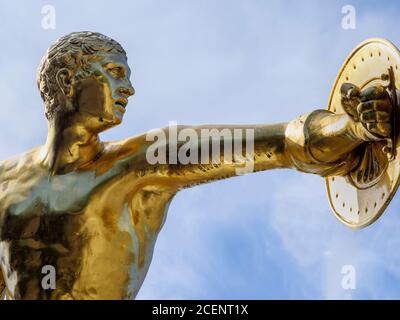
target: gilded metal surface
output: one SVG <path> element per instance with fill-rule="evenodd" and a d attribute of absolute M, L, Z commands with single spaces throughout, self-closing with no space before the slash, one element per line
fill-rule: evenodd
<path fill-rule="evenodd" d="M 182 163 L 150 164 L 145 154 L 152 142 L 146 140 L 146 133 L 120 141 L 101 142 L 98 133 L 121 123 L 129 97 L 135 93 L 129 78 L 130 72 L 125 53 L 118 43 L 97 33 L 81 32 L 65 36 L 49 49 L 38 71 L 38 85 L 45 104 L 45 113 L 49 123 L 47 140 L 45 144 L 0 163 L 0 258 L 2 279 L 0 285 L 5 286 L 6 299 L 133 299 L 141 286 L 151 261 L 155 242 L 165 220 L 169 204 L 179 190 L 199 184 L 235 176 L 239 164 L 226 162 L 220 154 L 218 163 L 186 164 Z M 372 137 L 361 121 L 356 121 L 345 113 L 337 114 L 323 110 L 317 110 L 287 123 L 268 125 L 178 127 L 179 133 L 188 128 L 198 133 L 203 129 L 254 129 L 254 171 L 282 168 L 291 168 L 324 176 L 345 176 L 360 163 L 358 147 L 367 141 L 383 140 Z M 54 266 L 56 273 L 56 289 L 47 289 L 42 286 L 42 268 L 46 265 Z M 234 136 L 241 145 L 246 143 L 243 136 Z M 340 102 L 334 100 L 336 108 L 340 109 Z M 370 101 L 375 101 L 377 97 L 371 96 Z M 378 113 L 371 111 L 374 119 Z M 210 145 L 215 141 L 211 139 L 207 141 Z"/>
<path fill-rule="evenodd" d="M 330 177 L 326 179 L 328 197 L 335 216 L 343 223 L 351 228 L 358 229 L 369 225 L 379 218 L 393 197 L 398 187 L 400 180 L 400 166 L 399 159 L 383 151 L 387 144 L 386 140 L 363 144 L 360 149 L 362 159 L 357 168 L 344 177 Z M 374 85 L 390 86 L 390 71 L 393 70 L 396 88 L 400 88 L 400 55 L 398 49 L 389 41 L 382 39 L 369 39 L 360 44 L 350 53 L 338 75 L 332 90 L 328 109 L 334 112 L 340 113 L 345 111 L 340 103 L 341 97 L 340 89 L 343 83 L 349 82 L 357 86 L 361 89 Z M 391 141 L 398 137 L 398 130 L 394 128 Z M 400 146 L 396 141 L 394 151 L 399 151 Z M 398 121 L 398 116 L 394 115 L 392 119 Z"/>

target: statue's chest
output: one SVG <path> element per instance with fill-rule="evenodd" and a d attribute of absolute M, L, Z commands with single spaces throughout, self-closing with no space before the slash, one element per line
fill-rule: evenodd
<path fill-rule="evenodd" d="M 58 176 L 54 176 L 50 178 L 46 175 L 24 173 L 14 179 L 10 179 L 1 182 L 0 187 L 3 191 L 0 200 L 1 211 L 17 216 L 33 213 L 39 208 L 55 214 L 60 213 L 71 213 L 78 212 L 84 208 L 90 196 L 99 186 L 107 181 L 106 177 L 102 178 L 96 177 L 93 172 L 75 172 Z"/>
<path fill-rule="evenodd" d="M 56 233 L 63 234 L 70 229 L 83 230 L 89 234 L 104 235 L 104 239 L 111 241 L 115 237 L 121 234 L 130 235 L 132 239 L 137 238 L 139 245 L 138 249 L 141 262 L 143 263 L 145 253 L 151 246 L 147 241 L 158 233 L 165 220 L 168 205 L 175 193 L 167 188 L 143 183 L 138 183 L 134 176 L 124 176 L 119 178 L 109 172 L 102 176 L 97 176 L 92 172 L 74 172 L 69 174 L 54 176 L 50 179 L 47 175 L 29 175 L 25 173 L 14 179 L 9 179 L 6 186 L 3 180 L 0 184 L 0 190 L 3 186 L 5 190 L 0 197 L 0 214 L 2 231 L 7 229 L 12 237 L 20 238 L 23 234 L 30 237 L 31 233 L 24 230 L 40 229 L 43 235 L 54 229 L 56 225 L 63 228 Z M 32 226 L 32 222 L 38 225 Z"/>

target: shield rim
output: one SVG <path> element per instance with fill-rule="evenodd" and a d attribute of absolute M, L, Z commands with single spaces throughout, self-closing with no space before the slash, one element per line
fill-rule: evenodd
<path fill-rule="evenodd" d="M 378 212 L 370 219 L 361 224 L 357 224 L 351 223 L 343 218 L 339 213 L 337 213 L 332 202 L 330 189 L 329 184 L 329 177 L 325 177 L 325 181 L 327 194 L 329 202 L 331 209 L 335 216 L 341 223 L 354 230 L 362 229 L 372 224 L 380 218 L 392 200 L 398 189 L 400 184 L 400 177 L 397 177 L 396 183 L 394 184 L 393 189 L 390 194 L 386 200 L 381 206 Z M 333 85 L 331 89 L 329 98 L 328 103 L 328 110 L 330 108 L 335 90 L 337 87 L 340 78 L 344 71 L 346 67 L 357 52 L 367 45 L 371 43 L 378 43 L 383 44 L 393 49 L 400 57 L 400 52 L 399 48 L 395 45 L 391 41 L 384 38 L 375 38 L 377 37 L 367 39 L 358 44 L 348 55 L 344 61 L 336 77 Z M 392 161 L 400 161 L 399 158 Z M 396 148 L 399 146 L 397 144 Z"/>

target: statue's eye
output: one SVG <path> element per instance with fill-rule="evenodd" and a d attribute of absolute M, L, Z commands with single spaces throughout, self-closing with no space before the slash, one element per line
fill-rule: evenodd
<path fill-rule="evenodd" d="M 122 73 L 121 70 L 122 72 L 121 68 L 117 67 L 113 67 L 115 68 L 111 68 L 108 70 L 111 75 L 115 78 L 117 79 L 121 77 Z"/>
<path fill-rule="evenodd" d="M 118 80 L 126 76 L 126 71 L 124 66 L 112 63 L 108 63 L 104 65 L 103 66 L 104 70 L 111 75 L 114 79 Z"/>

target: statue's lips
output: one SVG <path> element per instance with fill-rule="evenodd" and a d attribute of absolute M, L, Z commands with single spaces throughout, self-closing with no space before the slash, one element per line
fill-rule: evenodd
<path fill-rule="evenodd" d="M 115 105 L 121 108 L 125 111 L 125 109 L 128 103 L 128 100 L 126 99 L 118 99 L 117 101 L 116 99 Z"/>

